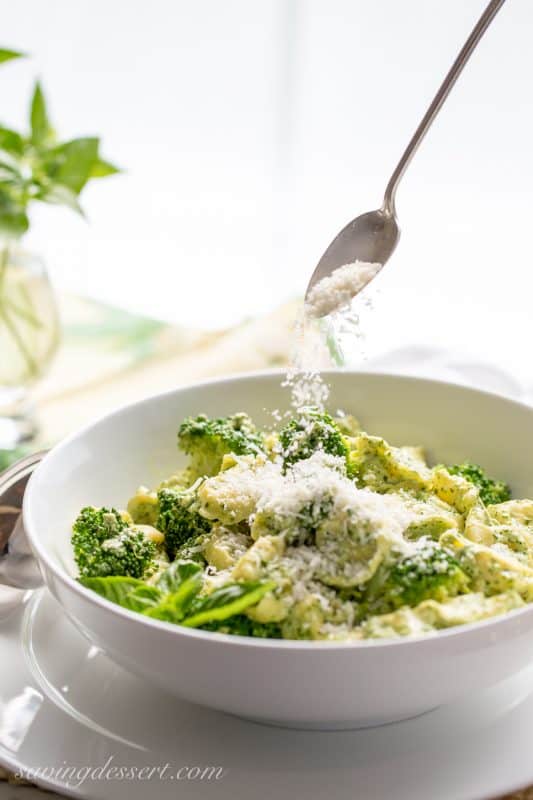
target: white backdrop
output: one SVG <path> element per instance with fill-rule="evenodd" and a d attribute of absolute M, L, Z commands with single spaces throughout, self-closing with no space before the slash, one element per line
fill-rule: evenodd
<path fill-rule="evenodd" d="M 33 75 L 41 75 L 57 127 L 64 137 L 95 133 L 102 135 L 104 155 L 126 168 L 126 174 L 90 186 L 85 199 L 90 226 L 59 209 L 45 209 L 35 214 L 34 245 L 43 249 L 57 284 L 183 324 L 219 326 L 268 309 L 304 290 L 307 277 L 334 233 L 353 215 L 377 206 L 390 172 L 447 68 L 484 6 L 484 0 L 153 0 L 19 0 L 18 4 L 2 0 L 2 46 L 25 49 L 34 58 L 3 67 L 0 73 L 0 119 L 17 125 L 25 115 Z M 533 154 L 533 3 L 529 0 L 507 0 L 407 174 L 397 199 L 403 236 L 399 249 L 380 280 L 380 297 L 369 325 L 369 351 L 412 341 L 441 344 L 496 360 L 527 374 L 533 324 L 531 312 L 533 285 L 531 238 Z"/>

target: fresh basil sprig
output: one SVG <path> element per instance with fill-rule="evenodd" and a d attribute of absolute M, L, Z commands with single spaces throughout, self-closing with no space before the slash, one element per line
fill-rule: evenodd
<path fill-rule="evenodd" d="M 83 137 L 60 143 L 50 119 L 44 94 L 40 82 L 35 83 L 30 108 L 29 131 L 22 133 L 0 125 L 0 234 L 14 239 L 26 232 L 29 226 L 28 206 L 35 201 L 68 206 L 78 213 L 83 214 L 78 197 L 90 179 L 109 176 L 120 171 L 117 167 L 99 156 L 100 141 L 95 137 Z M 12 50 L 0 49 L 0 64 L 22 57 L 22 53 Z"/>
<path fill-rule="evenodd" d="M 206 624 L 226 620 L 235 615 L 240 614 L 247 608 L 258 603 L 265 594 L 276 587 L 275 582 L 253 581 L 227 584 L 202 597 L 198 597 L 192 602 L 187 617 L 180 623 L 188 627 L 200 627 Z"/>
<path fill-rule="evenodd" d="M 227 619 L 258 603 L 265 594 L 277 585 L 273 582 L 252 581 L 227 584 L 208 594 L 202 594 L 203 582 L 202 569 L 198 563 L 182 560 L 176 560 L 162 574 L 155 585 L 148 584 L 140 580 L 126 577 L 80 578 L 80 583 L 105 598 L 126 608 L 150 617 L 190 627 L 197 627 Z"/>

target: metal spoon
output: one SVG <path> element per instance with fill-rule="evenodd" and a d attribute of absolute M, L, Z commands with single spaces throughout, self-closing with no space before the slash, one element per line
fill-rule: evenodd
<path fill-rule="evenodd" d="M 399 241 L 400 233 L 396 217 L 395 202 L 396 190 L 402 177 L 419 146 L 445 101 L 468 60 L 505 0 L 491 0 L 468 38 L 449 71 L 409 143 L 390 179 L 385 192 L 382 208 L 358 216 L 343 229 L 328 247 L 313 273 L 306 292 L 306 301 L 311 290 L 321 279 L 330 276 L 338 267 L 358 261 L 378 263 L 383 266 L 389 259 Z"/>

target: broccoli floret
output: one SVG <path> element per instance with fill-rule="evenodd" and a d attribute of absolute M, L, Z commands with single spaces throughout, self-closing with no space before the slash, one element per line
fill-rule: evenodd
<path fill-rule="evenodd" d="M 214 475 L 219 472 L 224 455 L 231 453 L 238 455 L 255 454 L 263 452 L 264 448 L 262 438 L 248 416 L 241 412 L 225 418 L 210 419 L 205 415 L 200 415 L 195 418 L 189 417 L 181 424 L 178 434 L 178 446 L 191 457 L 190 470 L 197 477 Z"/>
<path fill-rule="evenodd" d="M 282 449 L 284 469 L 298 461 L 309 458 L 314 452 L 321 450 L 328 454 L 341 457 L 346 459 L 348 455 L 348 446 L 339 428 L 331 416 L 326 412 L 314 407 L 307 407 L 300 410 L 299 416 L 293 419 L 281 430 L 279 438 Z"/>
<path fill-rule="evenodd" d="M 386 613 L 406 605 L 413 607 L 425 600 L 431 599 L 443 602 L 469 590 L 469 580 L 454 557 L 445 549 L 431 539 L 420 539 L 416 552 L 402 558 L 391 567 L 378 572 L 367 588 L 363 603 L 365 610 L 374 614 Z"/>
<path fill-rule="evenodd" d="M 211 533 L 204 531 L 198 535 L 194 535 L 178 548 L 176 552 L 175 559 L 180 560 L 192 561 L 203 566 L 207 566 L 207 561 L 204 554 L 204 549 Z"/>
<path fill-rule="evenodd" d="M 90 506 L 82 509 L 73 526 L 75 534 L 86 535 L 93 541 L 101 542 L 109 538 L 118 534 L 127 527 L 126 523 L 120 513 L 115 508 L 98 508 Z"/>
<path fill-rule="evenodd" d="M 76 562 L 82 577 L 126 576 L 139 579 L 149 577 L 155 570 L 156 544 L 134 527 L 128 527 L 122 517 L 115 509 L 86 507 L 80 513 L 73 526 L 72 543 Z"/>
<path fill-rule="evenodd" d="M 478 488 L 481 501 L 487 505 L 498 504 L 509 500 L 511 496 L 510 487 L 504 482 L 491 479 L 480 466 L 469 462 L 465 462 L 461 464 L 448 466 L 446 468 L 451 475 L 460 475 Z"/>
<path fill-rule="evenodd" d="M 165 535 L 165 549 L 171 561 L 175 558 L 179 550 L 190 540 L 204 534 L 210 530 L 210 523 L 197 512 L 195 506 L 196 497 L 194 490 L 184 490 L 165 488 L 158 491 L 159 513 L 157 528 Z"/>

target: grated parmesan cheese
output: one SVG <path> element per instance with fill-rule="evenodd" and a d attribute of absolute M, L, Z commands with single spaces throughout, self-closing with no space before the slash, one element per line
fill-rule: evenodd
<path fill-rule="evenodd" d="M 307 459 L 296 462 L 283 476 L 280 463 L 276 465 L 278 470 L 275 479 L 269 464 L 264 481 L 262 468 L 255 472 L 258 490 L 256 505 L 257 512 L 269 512 L 280 517 L 297 519 L 303 508 L 327 498 L 332 506 L 328 517 L 343 516 L 356 522 L 363 521 L 374 531 L 380 528 L 386 528 L 390 537 L 401 547 L 404 543 L 402 533 L 412 520 L 412 515 L 397 496 L 379 494 L 368 489 L 360 489 L 346 476 L 344 459 L 317 450 Z"/>
<path fill-rule="evenodd" d="M 310 318 L 320 318 L 348 307 L 353 298 L 373 279 L 382 266 L 382 264 L 356 261 L 335 269 L 330 275 L 322 279 L 312 288 L 307 297 L 305 305 L 306 309 L 306 315 Z"/>
<path fill-rule="evenodd" d="M 398 496 L 379 494 L 366 488 L 360 489 L 346 476 L 344 460 L 317 450 L 307 459 L 298 461 L 283 474 L 281 458 L 271 463 L 260 458 L 240 457 L 236 466 L 206 480 L 199 489 L 200 513 L 207 518 L 215 518 L 227 525 L 247 520 L 253 524 L 253 518 L 259 515 L 282 520 L 285 527 L 298 526 L 304 509 L 319 508 L 326 503 L 328 521 L 340 521 L 341 526 L 358 527 L 369 539 L 378 534 L 386 538 L 390 546 L 404 553 L 412 546 L 401 535 L 413 520 L 413 514 Z M 329 546 L 326 542 L 322 556 L 326 555 Z"/>
<path fill-rule="evenodd" d="M 299 413 L 303 408 L 315 407 L 323 411 L 329 396 L 329 387 L 323 379 L 319 371 L 313 370 L 300 370 L 293 368 L 288 370 L 285 380 L 282 382 L 282 386 L 290 388 L 291 397 L 291 405 L 294 410 Z"/>

